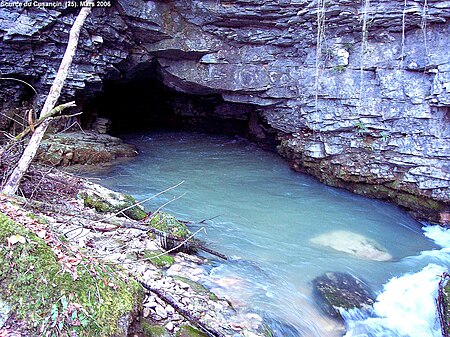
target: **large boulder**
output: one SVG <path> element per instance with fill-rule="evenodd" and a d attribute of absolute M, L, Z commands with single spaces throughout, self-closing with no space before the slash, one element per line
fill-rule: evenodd
<path fill-rule="evenodd" d="M 347 310 L 357 308 L 364 310 L 370 309 L 374 302 L 374 297 L 371 291 L 363 281 L 347 273 L 339 272 L 328 272 L 312 280 L 314 293 L 319 299 L 321 305 L 325 312 L 329 315 L 336 318 L 342 318 L 340 310 Z"/>
<path fill-rule="evenodd" d="M 41 163 L 53 166 L 67 166 L 77 164 L 96 164 L 109 162 L 118 158 L 125 157 L 131 157 L 136 156 L 138 152 L 134 146 L 124 143 L 121 139 L 105 134 L 101 134 L 89 132 L 68 132 L 70 133 L 49 134 L 42 142 L 38 151 L 37 158 Z"/>
<path fill-rule="evenodd" d="M 142 206 L 138 204 L 135 199 L 131 196 L 123 193 L 115 192 L 97 184 L 87 181 L 86 181 L 83 188 L 79 191 L 78 196 L 83 202 L 86 207 L 94 208 L 97 212 L 110 213 L 117 213 L 120 217 L 120 215 L 129 217 L 135 220 L 142 220 L 147 214 Z"/>

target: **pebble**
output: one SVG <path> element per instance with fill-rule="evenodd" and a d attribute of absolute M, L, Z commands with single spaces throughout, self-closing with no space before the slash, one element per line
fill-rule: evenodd
<path fill-rule="evenodd" d="M 166 329 L 170 331 L 172 331 L 174 328 L 174 326 L 172 322 L 168 322 L 165 326 Z"/>
<path fill-rule="evenodd" d="M 165 309 L 160 305 L 156 305 L 155 310 L 156 314 L 162 318 L 163 319 L 167 318 L 168 316 L 168 315 Z"/>
<path fill-rule="evenodd" d="M 155 302 L 148 302 L 144 304 L 145 307 L 152 308 L 156 308 L 158 304 Z"/>
<path fill-rule="evenodd" d="M 166 312 L 170 315 L 173 315 L 175 313 L 175 309 L 170 305 L 169 305 L 165 307 Z"/>

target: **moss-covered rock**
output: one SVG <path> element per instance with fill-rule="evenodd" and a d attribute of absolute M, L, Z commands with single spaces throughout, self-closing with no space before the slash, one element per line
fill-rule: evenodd
<path fill-rule="evenodd" d="M 96 184 L 90 183 L 86 183 L 84 188 L 78 193 L 78 197 L 83 200 L 85 206 L 92 208 L 99 212 L 104 212 L 117 213 L 123 210 L 123 214 L 135 220 L 141 220 L 147 215 L 142 206 L 136 204 L 136 200 L 131 196 L 126 194 L 115 192 Z"/>
<path fill-rule="evenodd" d="M 150 226 L 166 233 L 181 237 L 188 237 L 191 233 L 185 224 L 177 219 L 172 215 L 168 213 L 163 212 L 159 212 L 153 215 L 150 222 Z"/>
<path fill-rule="evenodd" d="M 121 139 L 105 134 L 101 134 L 92 132 L 65 132 L 67 133 L 47 134 L 44 140 L 41 143 L 36 158 L 42 163 L 53 166 L 67 166 L 77 164 L 87 164 L 91 165 L 108 162 L 123 157 L 133 157 L 137 155 L 137 151 L 135 147 L 128 144 L 124 144 Z"/>
<path fill-rule="evenodd" d="M 141 324 L 142 329 L 146 337 L 170 337 L 170 335 L 166 329 L 163 326 L 150 324 L 148 322 L 144 321 Z"/>
<path fill-rule="evenodd" d="M 208 337 L 208 335 L 189 325 L 183 325 L 179 328 L 181 329 L 176 333 L 175 337 Z"/>
<path fill-rule="evenodd" d="M 340 310 L 341 308 L 346 310 L 354 308 L 359 308 L 363 310 L 367 310 L 374 304 L 374 296 L 370 290 L 362 281 L 347 273 L 339 272 L 327 272 L 313 280 L 314 293 L 320 301 L 319 302 L 326 313 L 335 318 L 341 318 Z"/>
<path fill-rule="evenodd" d="M 142 287 L 135 280 L 123 278 L 115 268 L 83 258 L 76 267 L 77 275 L 67 272 L 58 259 L 50 246 L 32 232 L 0 213 L 0 297 L 6 301 L 18 318 L 26 322 L 33 335 L 50 335 L 59 331 L 56 335 L 99 336 L 126 336 L 128 324 L 142 304 L 143 294 Z M 61 245 L 60 252 L 70 256 L 71 252 Z"/>
<path fill-rule="evenodd" d="M 174 257 L 166 254 L 164 254 L 164 252 L 160 250 L 146 250 L 148 251 L 144 251 L 144 258 L 148 260 L 150 262 L 157 267 L 162 268 L 167 268 L 173 265 L 175 261 Z"/>
<path fill-rule="evenodd" d="M 187 238 L 191 233 L 187 227 L 186 224 L 180 221 L 173 216 L 167 213 L 163 212 L 158 212 L 151 217 L 149 224 L 152 227 L 162 232 L 178 237 L 183 238 Z M 192 253 L 194 250 L 190 242 L 186 242 L 180 247 L 180 241 L 171 239 L 161 235 L 160 240 L 161 247 L 166 250 L 171 250 L 175 252 L 181 252 Z"/>

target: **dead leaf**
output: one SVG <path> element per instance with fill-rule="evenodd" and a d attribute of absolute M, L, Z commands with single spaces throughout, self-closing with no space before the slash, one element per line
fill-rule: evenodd
<path fill-rule="evenodd" d="M 36 235 L 42 239 L 44 239 L 47 233 L 47 231 L 45 230 L 41 230 L 37 232 Z"/>
<path fill-rule="evenodd" d="M 24 244 L 26 241 L 25 237 L 16 234 L 11 236 L 7 239 L 9 247 L 17 243 L 19 243 Z"/>

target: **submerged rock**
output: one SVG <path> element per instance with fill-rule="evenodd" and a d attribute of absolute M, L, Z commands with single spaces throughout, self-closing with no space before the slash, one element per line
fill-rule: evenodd
<path fill-rule="evenodd" d="M 341 230 L 334 231 L 325 233 L 311 239 L 310 241 L 315 244 L 327 247 L 362 258 L 377 261 L 388 261 L 392 259 L 392 255 L 383 247 L 378 244 L 377 242 L 362 235 L 353 232 Z"/>
<path fill-rule="evenodd" d="M 340 310 L 342 309 L 349 310 L 347 309 L 358 308 L 363 310 L 367 310 L 373 305 L 374 301 L 372 293 L 368 287 L 359 279 L 347 273 L 337 272 L 328 272 L 323 275 L 318 277 L 313 280 L 314 294 L 320 298 L 322 307 L 326 313 L 335 318 L 340 318 L 341 316 Z"/>

